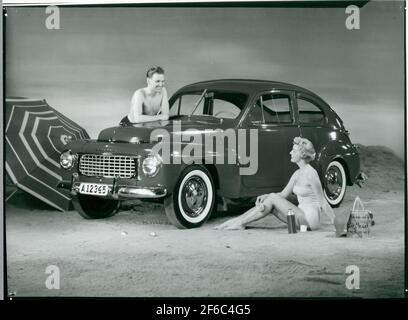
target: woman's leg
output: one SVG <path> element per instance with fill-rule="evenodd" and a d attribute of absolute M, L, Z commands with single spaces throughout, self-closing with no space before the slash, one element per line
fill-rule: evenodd
<path fill-rule="evenodd" d="M 272 193 L 264 200 L 265 210 L 263 211 L 256 207 L 252 208 L 242 215 L 236 218 L 227 221 L 216 228 L 217 229 L 222 229 L 233 230 L 244 229 L 248 224 L 258 220 L 266 216 L 275 209 L 284 214 L 289 210 L 287 209 L 292 209 L 293 213 L 295 214 L 299 224 L 307 224 L 304 215 L 303 211 L 293 204 L 286 199 L 278 195 L 279 194 Z"/>
<path fill-rule="evenodd" d="M 303 204 L 299 205 L 299 207 L 304 213 L 305 218 L 307 222 L 308 227 L 312 230 L 315 230 L 319 228 L 320 224 L 320 210 L 318 206 L 311 204 Z"/>
<path fill-rule="evenodd" d="M 242 220 L 244 219 L 248 219 L 248 217 L 252 215 L 254 211 L 259 211 L 258 207 L 253 207 L 245 212 L 245 213 L 237 217 L 230 219 L 223 223 L 215 227 L 215 229 L 222 229 L 235 230 L 242 229 L 246 228 L 242 225 Z"/>
<path fill-rule="evenodd" d="M 239 216 L 237 221 L 235 221 L 235 226 L 241 229 L 246 227 L 246 225 L 250 223 L 258 220 L 264 217 L 270 213 L 270 211 L 265 205 L 265 210 L 261 211 L 258 207 L 255 206 L 255 207 L 249 210 L 245 213 L 243 215 Z"/>
<path fill-rule="evenodd" d="M 290 208 L 295 215 L 296 219 L 296 223 L 298 227 L 301 225 L 308 225 L 308 223 L 304 213 L 301 209 L 286 199 L 277 194 L 273 193 L 263 202 L 266 206 L 271 208 L 271 212 L 281 221 L 287 221 L 287 213 Z"/>

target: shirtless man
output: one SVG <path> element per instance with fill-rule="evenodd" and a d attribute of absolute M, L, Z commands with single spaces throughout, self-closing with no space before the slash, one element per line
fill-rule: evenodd
<path fill-rule="evenodd" d="M 161 120 L 168 120 L 169 116 L 169 106 L 167 92 L 164 86 L 165 80 L 164 71 L 160 66 L 156 66 L 149 69 L 146 74 L 147 82 L 147 87 L 136 90 L 132 98 L 130 111 L 127 117 L 130 123 L 137 123 Z"/>

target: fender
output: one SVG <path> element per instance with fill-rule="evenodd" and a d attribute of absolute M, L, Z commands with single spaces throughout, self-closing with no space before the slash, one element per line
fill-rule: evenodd
<path fill-rule="evenodd" d="M 227 158 L 228 154 L 227 146 L 222 150 L 213 150 L 205 148 L 205 144 L 197 146 L 203 151 L 199 157 L 193 155 L 183 153 L 179 155 L 180 159 L 177 162 L 181 165 L 175 167 L 171 176 L 168 176 L 169 185 L 169 189 L 173 190 L 181 174 L 189 165 L 196 164 L 200 164 L 204 166 L 209 170 L 213 177 L 215 185 L 218 195 L 228 197 L 235 198 L 239 197 L 241 185 L 241 177 L 239 173 L 239 166 L 237 163 L 233 164 L 228 164 Z M 220 163 L 217 163 L 217 159 L 222 159 L 224 159 L 224 164 Z M 173 160 L 177 156 L 173 154 Z"/>
<path fill-rule="evenodd" d="M 330 162 L 336 159 L 340 160 L 345 166 L 346 173 L 347 177 L 347 185 L 353 185 L 357 178 L 358 174 L 360 171 L 360 161 L 358 152 L 355 146 L 350 142 L 342 140 L 335 140 L 329 142 L 321 148 L 317 154 L 316 158 L 316 162 L 320 164 L 317 170 L 321 179 L 322 179 L 324 173 Z"/>

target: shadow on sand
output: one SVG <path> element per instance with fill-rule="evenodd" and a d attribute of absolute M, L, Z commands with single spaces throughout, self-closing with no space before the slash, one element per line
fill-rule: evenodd
<path fill-rule="evenodd" d="M 18 190 L 13 194 L 12 194 L 6 202 L 6 205 L 15 207 L 16 208 L 31 210 L 36 210 L 55 211 L 56 209 L 35 197 L 23 191 L 19 190 Z"/>

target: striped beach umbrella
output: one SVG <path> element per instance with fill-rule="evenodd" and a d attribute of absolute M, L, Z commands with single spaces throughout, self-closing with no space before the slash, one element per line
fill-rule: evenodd
<path fill-rule="evenodd" d="M 47 104 L 46 100 L 37 100 L 22 98 L 6 98 L 5 115 L 5 165 L 8 176 L 17 187 L 27 192 L 55 208 L 62 211 L 69 209 L 71 198 L 67 191 L 55 188 L 60 180 L 70 178 L 60 166 L 59 157 L 65 146 L 70 140 L 83 139 L 89 139 L 89 136 L 85 130 Z"/>

